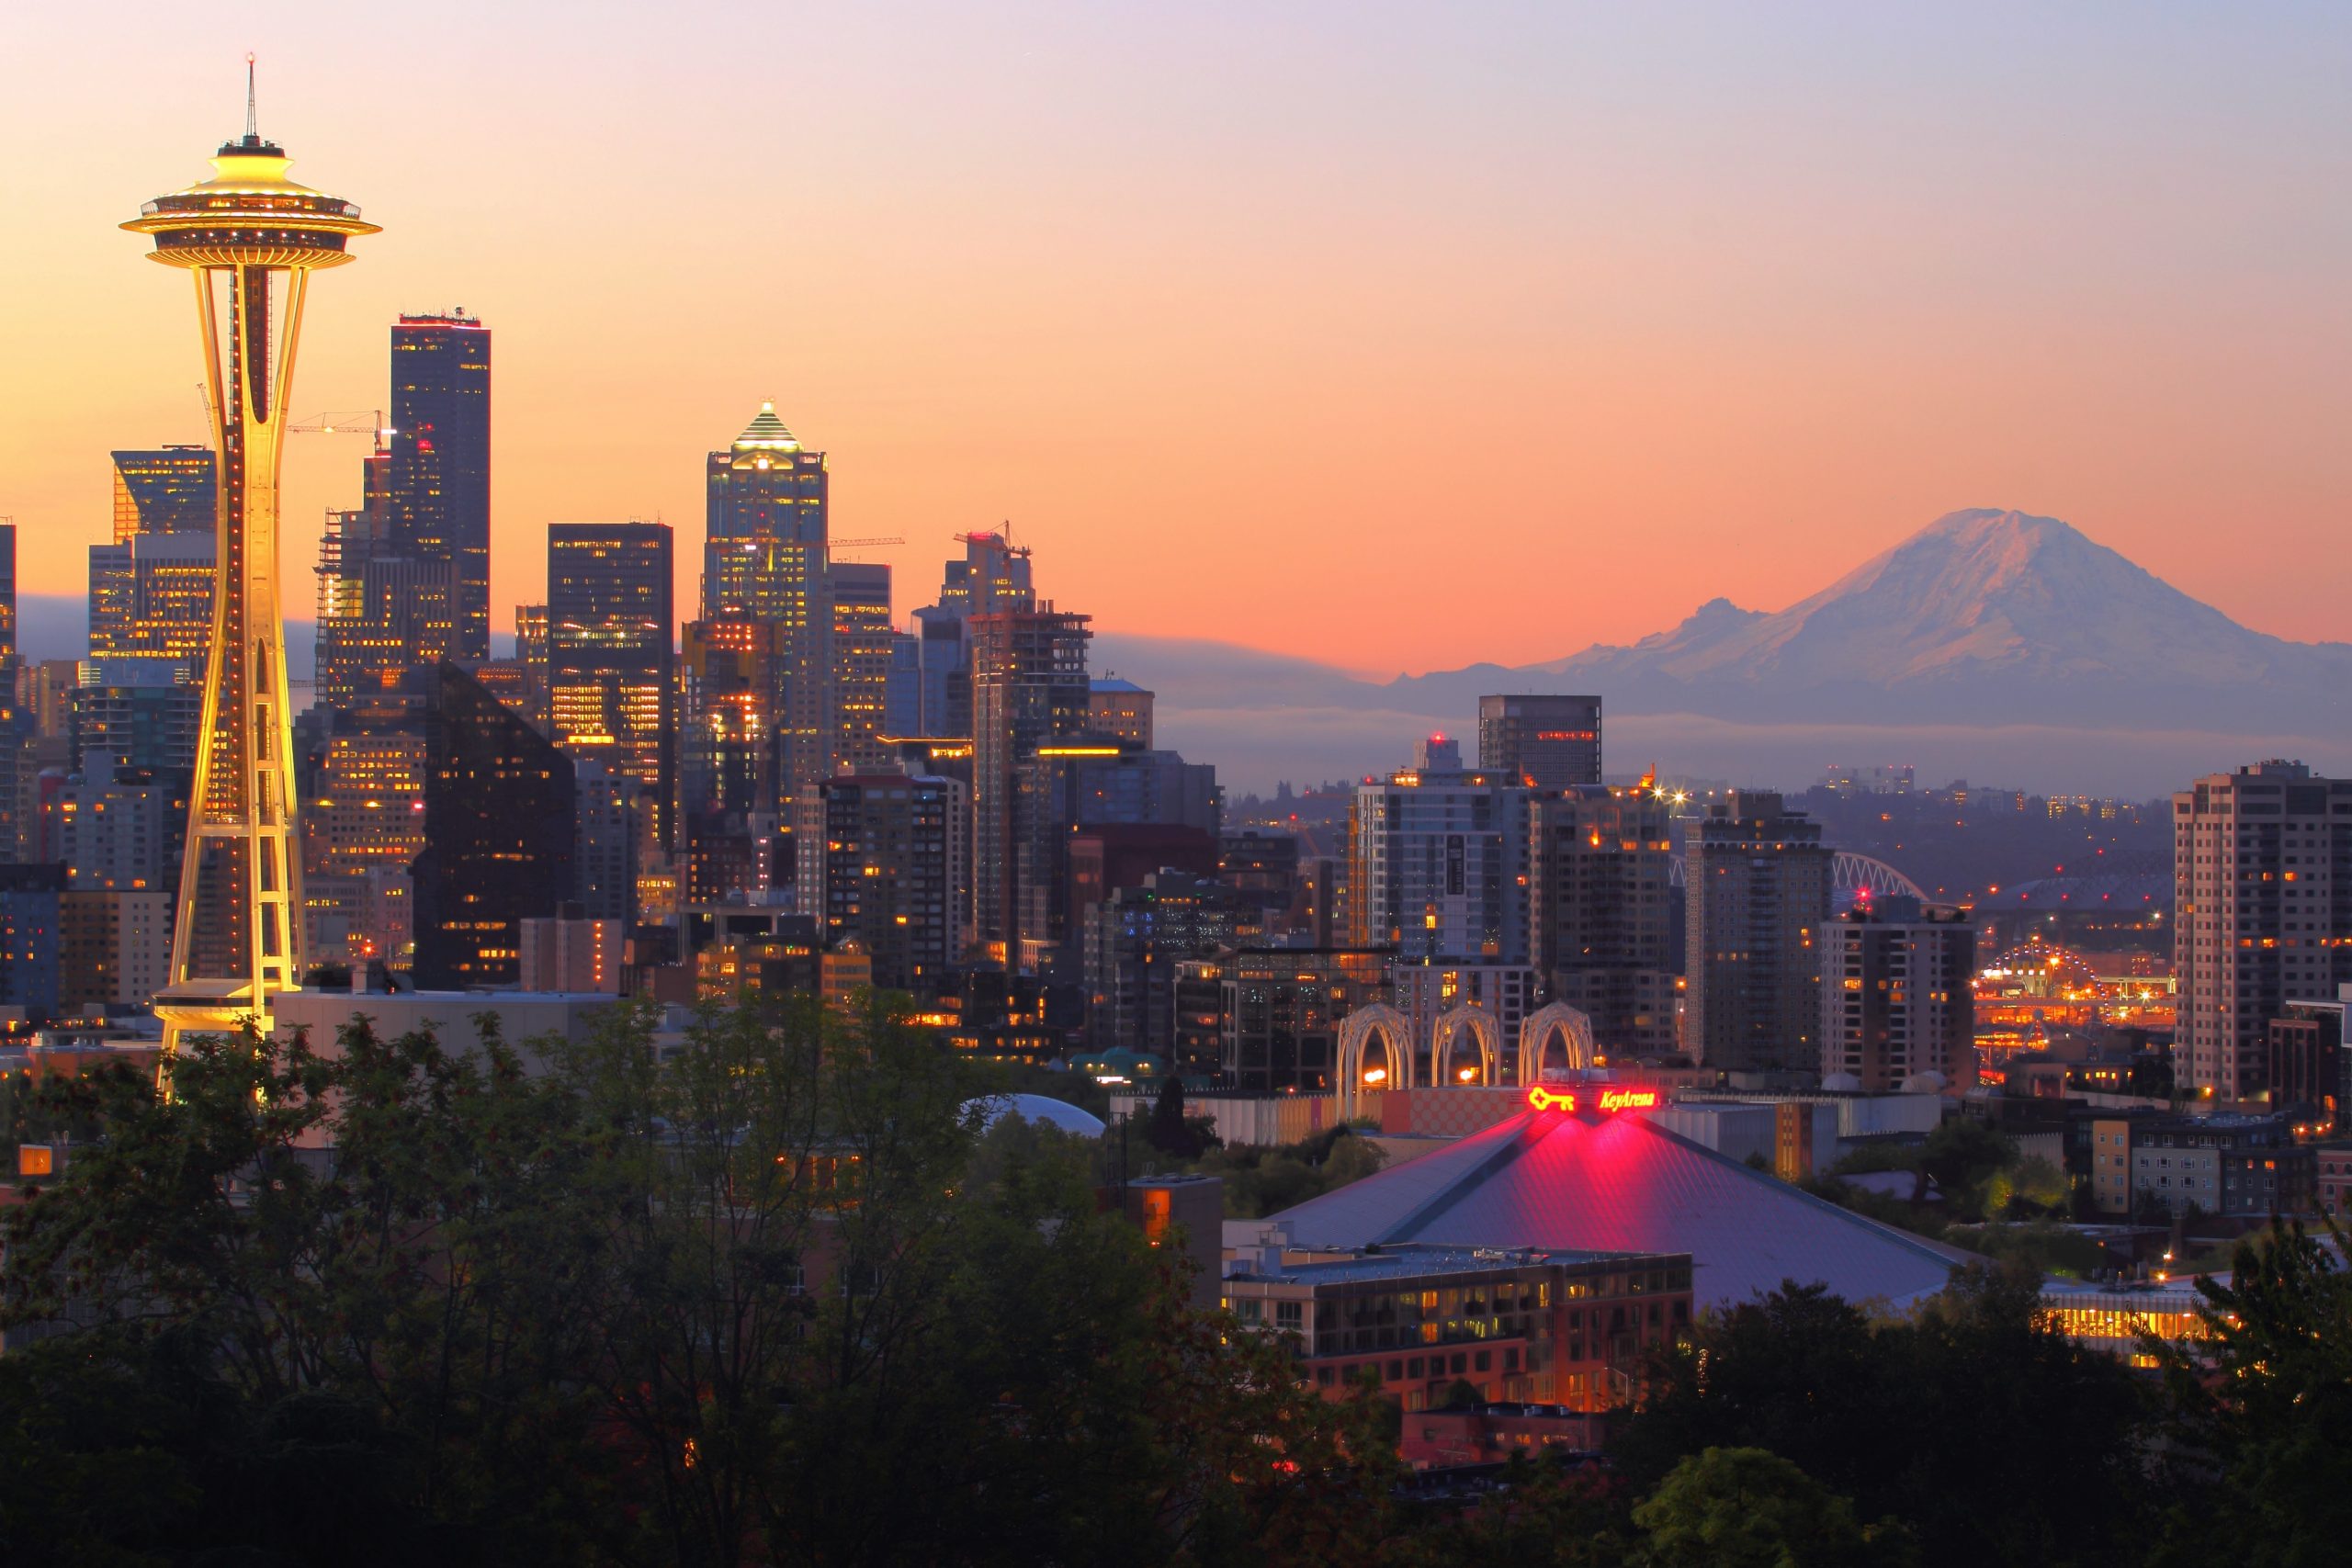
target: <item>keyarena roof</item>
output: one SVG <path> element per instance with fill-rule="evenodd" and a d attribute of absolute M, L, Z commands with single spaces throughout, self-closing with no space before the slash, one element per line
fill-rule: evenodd
<path fill-rule="evenodd" d="M 1823 1284 L 1850 1301 L 1882 1298 L 1897 1307 L 1942 1289 L 1952 1268 L 1971 1256 L 1876 1223 L 1669 1133 L 1636 1112 L 1607 1115 L 1547 1109 L 1522 1113 L 1472 1136 L 1272 1216 L 1297 1247 L 1354 1247 L 1410 1242 L 1460 1247 L 1690 1253 L 1695 1301 L 1702 1306 L 1739 1303 L 1789 1281 Z"/>

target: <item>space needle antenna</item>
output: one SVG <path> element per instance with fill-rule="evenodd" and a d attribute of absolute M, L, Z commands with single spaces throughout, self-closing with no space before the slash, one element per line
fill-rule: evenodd
<path fill-rule="evenodd" d="M 248 96 L 245 135 L 249 141 L 258 140 L 255 85 L 255 54 L 249 51 L 247 55 L 248 77 Z"/>

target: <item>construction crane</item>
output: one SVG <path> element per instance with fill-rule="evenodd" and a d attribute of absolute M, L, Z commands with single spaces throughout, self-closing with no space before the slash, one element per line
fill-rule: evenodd
<path fill-rule="evenodd" d="M 380 447 L 396 431 L 386 426 L 381 409 L 325 412 L 289 422 L 285 428 L 288 434 L 369 434 Z M 208 384 L 198 383 L 198 388 L 209 427 L 217 424 L 216 412 Z"/>
<path fill-rule="evenodd" d="M 828 539 L 828 553 L 846 548 L 868 548 L 905 545 L 905 538 L 899 536 L 876 536 L 871 537 L 839 539 Z"/>
<path fill-rule="evenodd" d="M 325 412 L 289 422 L 287 426 L 288 434 L 368 434 L 380 444 L 397 432 L 385 426 L 383 411 L 379 410 Z"/>

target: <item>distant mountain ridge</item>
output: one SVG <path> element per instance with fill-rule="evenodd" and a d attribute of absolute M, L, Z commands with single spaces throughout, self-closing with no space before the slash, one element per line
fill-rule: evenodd
<path fill-rule="evenodd" d="M 1746 610 L 1717 597 L 1674 628 L 1625 647 L 1596 645 L 1565 658 L 1512 669 L 1490 664 L 1396 680 L 1382 689 L 1395 705 L 1424 708 L 1435 700 L 1453 712 L 1503 680 L 1521 689 L 1599 692 L 1615 713 L 1685 713 L 1742 721 L 2129 727 L 2311 733 L 2352 719 L 2352 644 L 2301 644 L 2245 628 L 2062 521 L 2013 511 L 1972 508 L 1942 517 L 1814 595 L 1777 613 Z"/>

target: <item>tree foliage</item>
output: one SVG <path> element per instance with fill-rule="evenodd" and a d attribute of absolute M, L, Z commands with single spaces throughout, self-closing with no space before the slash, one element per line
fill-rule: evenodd
<path fill-rule="evenodd" d="M 2176 1344 L 2150 1341 L 2145 1348 L 2164 1365 L 2170 1412 L 2171 1525 L 2165 1562 L 2237 1561 L 2303 1568 L 2342 1561 L 2352 1532 L 2352 1275 L 2343 1263 L 2343 1234 L 2325 1220 L 2325 1239 L 2309 1235 L 2301 1224 L 2274 1222 L 2268 1233 L 2239 1244 L 2228 1280 L 2199 1280 L 2205 1338 Z"/>
<path fill-rule="evenodd" d="M 2126 1543 L 2114 1526 L 2152 1505 L 2137 1460 L 2146 1409 L 2140 1387 L 2115 1359 L 2074 1345 L 2045 1321 L 2038 1306 L 2038 1277 L 2028 1271 L 1974 1265 L 1958 1271 L 1945 1294 L 1905 1318 L 1877 1318 L 1818 1288 L 1793 1284 L 1701 1323 L 1691 1342 L 1659 1358 L 1648 1406 L 1629 1422 L 1612 1451 L 1637 1489 L 1657 1487 L 1683 1459 L 1712 1448 L 1768 1450 L 1855 1505 L 1863 1518 L 1898 1518 L 1911 1529 L 1928 1564 L 2045 1561 L 2086 1563 L 2120 1560 Z"/>

